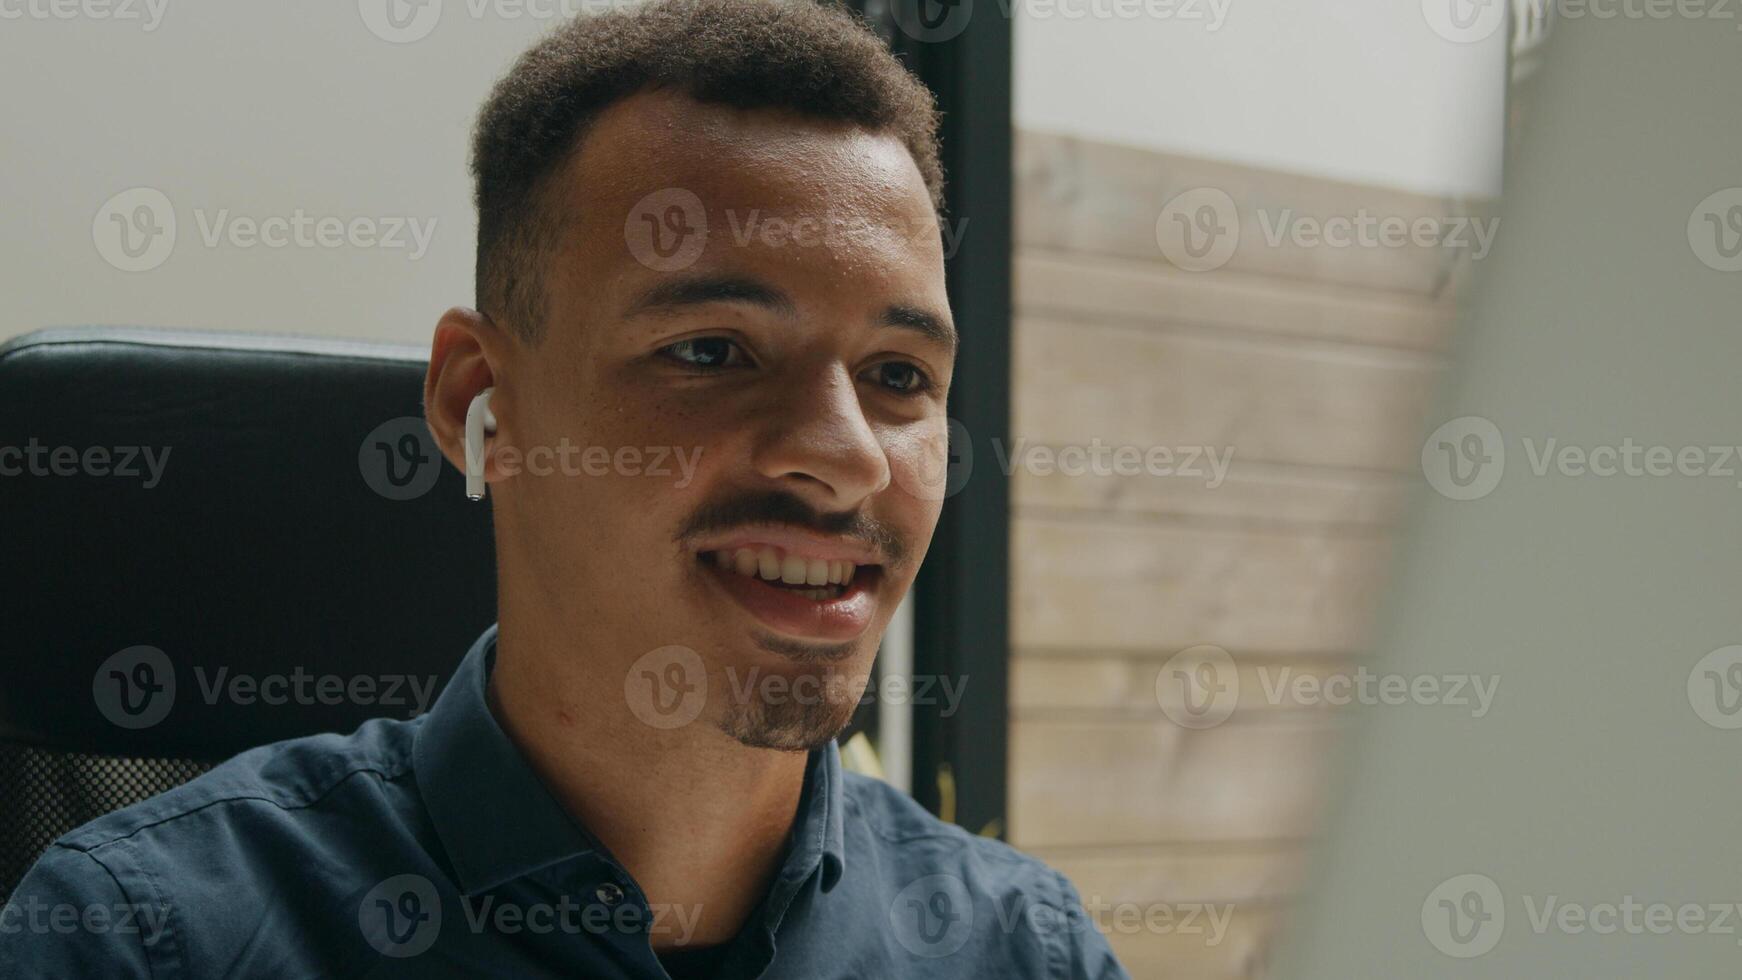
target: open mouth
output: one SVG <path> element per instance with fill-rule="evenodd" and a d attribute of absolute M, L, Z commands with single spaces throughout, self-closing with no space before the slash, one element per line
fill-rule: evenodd
<path fill-rule="evenodd" d="M 819 639 L 841 640 L 855 637 L 868 626 L 875 606 L 875 588 L 882 575 L 882 566 L 834 558 L 808 556 L 774 545 L 756 544 L 697 552 L 697 562 L 737 603 L 774 630 L 790 635 Z"/>
<path fill-rule="evenodd" d="M 858 575 L 861 567 L 851 561 L 808 558 L 784 552 L 775 547 L 761 547 L 701 552 L 702 559 L 744 577 L 755 578 L 766 584 L 785 589 L 815 601 L 825 601 L 843 595 Z M 878 566 L 863 566 L 870 575 Z"/>

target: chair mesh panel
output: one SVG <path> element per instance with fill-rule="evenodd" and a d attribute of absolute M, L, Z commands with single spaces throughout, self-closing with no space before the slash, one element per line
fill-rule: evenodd
<path fill-rule="evenodd" d="M 45 750 L 0 742 L 0 796 L 13 820 L 0 825 L 0 901 L 4 901 L 47 846 L 66 832 L 86 822 L 189 781 L 212 767 L 213 763 L 177 758 L 124 758 Z"/>

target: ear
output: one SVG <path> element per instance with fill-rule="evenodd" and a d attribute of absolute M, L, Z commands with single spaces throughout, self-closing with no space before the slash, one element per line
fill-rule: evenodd
<path fill-rule="evenodd" d="M 494 445 L 512 429 L 512 395 L 505 370 L 512 341 L 487 315 L 469 308 L 455 307 L 444 313 L 436 326 L 424 388 L 425 419 L 444 457 L 461 472 L 465 471 L 465 418 L 471 402 L 483 389 L 494 387 L 490 405 L 497 424 Z M 484 460 L 486 482 L 497 482 L 502 474 L 488 445 Z"/>

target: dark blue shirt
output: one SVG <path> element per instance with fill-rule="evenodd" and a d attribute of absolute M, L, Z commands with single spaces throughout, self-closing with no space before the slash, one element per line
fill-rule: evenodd
<path fill-rule="evenodd" d="M 650 937 L 683 937 L 689 910 L 650 908 L 635 881 L 551 796 L 487 709 L 484 687 L 495 656 L 494 626 L 477 641 L 430 713 L 411 720 L 372 719 L 350 735 L 317 735 L 247 751 L 182 787 L 93 821 L 53 843 L 0 911 L 0 977 L 500 977 L 666 978 Z M 942 823 L 885 783 L 842 771 L 836 746 L 814 752 L 783 864 L 737 939 L 718 953 L 719 978 L 995 979 L 1125 978 L 1066 878 L 1006 846 Z"/>

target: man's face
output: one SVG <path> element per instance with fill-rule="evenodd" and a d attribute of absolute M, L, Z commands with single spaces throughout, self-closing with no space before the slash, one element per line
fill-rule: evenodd
<path fill-rule="evenodd" d="M 537 581 L 529 584 L 544 612 L 573 632 L 574 650 L 605 678 L 623 678 L 652 651 L 676 645 L 695 651 L 708 676 L 705 718 L 745 744 L 797 750 L 833 737 L 848 720 L 867 679 L 879 639 L 925 554 L 941 508 L 947 437 L 945 406 L 955 352 L 937 221 L 921 176 L 900 140 L 779 112 L 704 105 L 674 93 L 645 93 L 616 104 L 598 119 L 546 198 L 568 221 L 542 269 L 544 320 L 539 344 L 517 347 L 510 373 L 517 445 L 529 465 L 498 498 L 499 522 Z M 549 477 L 533 473 L 535 447 L 558 450 Z M 676 667 L 660 655 L 651 684 Z"/>

